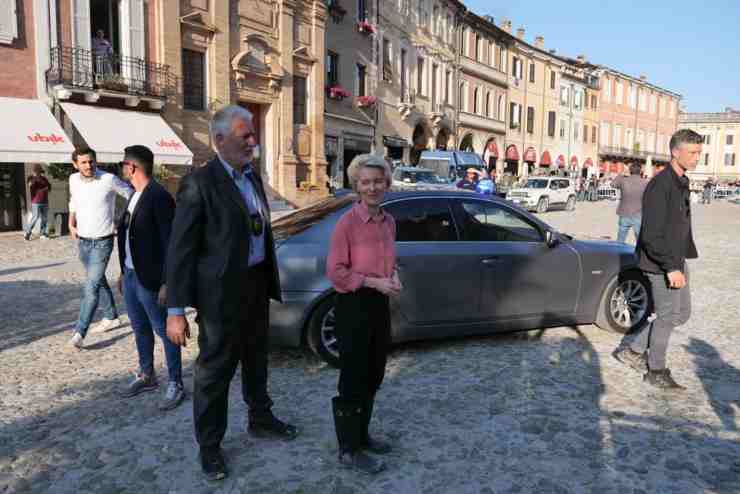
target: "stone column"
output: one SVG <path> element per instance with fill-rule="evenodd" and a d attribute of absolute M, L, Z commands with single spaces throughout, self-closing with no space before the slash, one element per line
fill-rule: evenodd
<path fill-rule="evenodd" d="M 312 55 L 315 60 L 310 86 L 311 102 L 309 107 L 313 110 L 309 116 L 309 122 L 312 130 L 311 135 L 312 142 L 311 149 L 311 166 L 310 181 L 312 186 L 318 186 L 322 192 L 326 192 L 326 168 L 327 162 L 325 154 L 325 124 L 324 120 L 325 108 L 324 88 L 325 84 L 325 29 L 328 12 L 324 0 L 313 0 Z"/>
<path fill-rule="evenodd" d="M 283 83 L 280 98 L 279 136 L 280 144 L 278 175 L 275 181 L 279 193 L 294 203 L 296 196 L 296 170 L 297 160 L 294 150 L 297 145 L 293 122 L 293 77 L 295 73 L 294 60 L 294 29 L 296 0 L 281 0 L 278 22 L 280 34 L 279 46 L 280 50 L 280 64 L 284 71 Z"/>

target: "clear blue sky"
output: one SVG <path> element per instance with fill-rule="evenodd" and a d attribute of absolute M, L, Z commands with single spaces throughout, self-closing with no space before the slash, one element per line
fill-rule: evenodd
<path fill-rule="evenodd" d="M 468 8 L 479 15 L 493 15 L 497 26 L 504 17 L 512 21 L 512 34 L 520 27 L 526 28 L 525 40 L 532 44 L 536 35 L 544 36 L 546 49 L 556 49 L 557 53 L 574 57 L 583 53 L 590 62 L 608 66 L 632 76 L 646 75 L 649 82 L 681 94 L 687 111 L 722 111 L 728 106 L 740 110 L 740 0 L 673 1 L 659 0 L 588 1 L 584 0 L 505 2 L 494 0 L 462 0 Z"/>

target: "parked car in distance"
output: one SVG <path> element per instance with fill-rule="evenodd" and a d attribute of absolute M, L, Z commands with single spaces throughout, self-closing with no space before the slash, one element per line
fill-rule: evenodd
<path fill-rule="evenodd" d="M 392 185 L 395 190 L 414 190 L 418 188 L 429 189 L 452 189 L 453 187 L 446 178 L 441 177 L 432 170 L 423 168 L 406 166 L 402 166 L 394 169 L 392 176 Z"/>
<path fill-rule="evenodd" d="M 382 208 L 396 219 L 397 231 L 397 256 L 400 275 L 404 288 L 400 297 L 391 299 L 391 342 L 398 342 L 594 323 L 604 329 L 625 333 L 643 324 L 652 310 L 647 282 L 639 270 L 632 246 L 615 242 L 579 240 L 557 231 L 533 215 L 499 198 L 466 191 L 410 191 L 387 193 Z M 357 200 L 356 194 L 343 194 L 297 211 L 273 222 L 283 303 L 270 302 L 271 340 L 274 344 L 292 346 L 307 345 L 329 363 L 336 363 L 338 356 L 334 310 L 335 293 L 325 274 L 330 239 L 337 221 Z"/>
<path fill-rule="evenodd" d="M 544 213 L 550 209 L 561 208 L 571 211 L 575 209 L 576 203 L 575 187 L 572 181 L 568 178 L 556 177 L 538 177 L 528 179 L 523 186 L 511 188 L 507 194 L 506 199 L 514 203 L 527 210 L 532 210 L 540 213 Z"/>

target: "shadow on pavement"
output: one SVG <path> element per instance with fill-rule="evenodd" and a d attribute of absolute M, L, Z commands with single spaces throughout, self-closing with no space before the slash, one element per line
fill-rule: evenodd
<path fill-rule="evenodd" d="M 684 347 L 693 357 L 697 375 L 701 381 L 712 408 L 727 430 L 737 431 L 738 427 L 735 409 L 736 407 L 740 410 L 740 370 L 723 360 L 716 348 L 703 340 L 691 337 L 688 345 Z"/>
<path fill-rule="evenodd" d="M 5 269 L 7 270 L 0 270 L 0 276 L 3 276 L 17 274 L 23 272 L 54 267 L 60 266 L 68 263 L 66 262 L 59 262 L 42 265 L 24 267 Z"/>

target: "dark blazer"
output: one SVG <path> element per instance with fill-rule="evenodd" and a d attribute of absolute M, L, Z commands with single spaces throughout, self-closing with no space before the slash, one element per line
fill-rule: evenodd
<path fill-rule="evenodd" d="M 665 273 L 673 271 L 683 271 L 685 260 L 699 257 L 698 256 L 692 233 L 689 181 L 686 176 L 679 177 L 670 165 L 649 181 L 643 197 L 641 229 L 636 248 L 640 268 L 644 271 L 654 273 Z"/>
<path fill-rule="evenodd" d="M 227 173 L 217 156 L 182 179 L 177 196 L 177 206 L 167 259 L 168 308 L 182 308 L 190 306 L 217 316 L 232 314 L 241 309 L 239 299 L 241 288 L 245 282 L 243 265 L 250 249 L 249 211 L 232 177 Z M 269 286 L 267 292 L 272 299 L 281 301 L 280 285 L 271 226 L 268 219 L 266 223 L 265 261 L 267 265 Z M 261 179 L 258 175 L 252 174 L 253 185 L 263 201 L 263 217 L 270 219 L 269 208 Z"/>
<path fill-rule="evenodd" d="M 127 213 L 123 215 L 118 225 L 118 251 L 121 270 L 123 273 L 126 257 L 125 242 L 127 229 L 130 229 L 130 248 L 137 277 L 144 287 L 152 291 L 159 291 L 161 285 L 165 283 L 165 259 L 169 242 L 173 220 L 175 213 L 175 202 L 169 192 L 153 179 L 142 192 L 133 214 L 126 222 Z"/>

